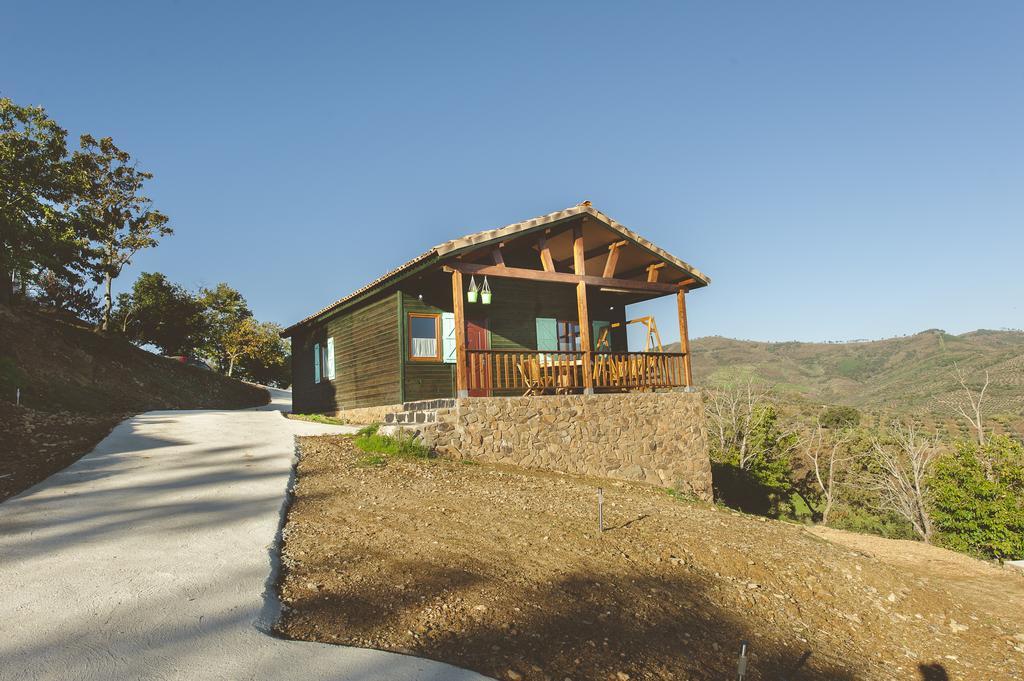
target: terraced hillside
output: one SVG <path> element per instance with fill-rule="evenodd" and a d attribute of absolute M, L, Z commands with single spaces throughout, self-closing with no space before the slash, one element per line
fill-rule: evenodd
<path fill-rule="evenodd" d="M 914 413 L 944 418 L 951 415 L 942 402 L 955 394 L 959 387 L 953 373 L 954 365 L 960 366 L 974 383 L 980 383 L 988 369 L 992 382 L 988 390 L 989 413 L 995 422 L 1005 427 L 1016 427 L 1024 413 L 1024 332 L 980 330 L 956 336 L 933 329 L 910 336 L 876 341 L 843 343 L 765 342 L 743 341 L 717 337 L 700 338 L 693 341 L 695 380 L 701 385 L 755 377 L 773 386 L 780 396 L 820 404 L 843 404 L 857 407 L 871 414 Z"/>

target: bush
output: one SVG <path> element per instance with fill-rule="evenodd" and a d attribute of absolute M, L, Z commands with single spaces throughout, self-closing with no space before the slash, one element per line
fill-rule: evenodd
<path fill-rule="evenodd" d="M 826 409 L 820 417 L 821 426 L 837 430 L 855 427 L 859 425 L 861 418 L 861 414 L 856 408 L 848 406 L 833 406 Z"/>
<path fill-rule="evenodd" d="M 933 491 L 932 512 L 940 543 L 954 550 L 1000 559 L 1024 559 L 1024 446 L 1006 435 L 992 436 L 985 445 L 969 442 L 961 442 L 953 452 L 936 462 L 931 481 Z"/>
<path fill-rule="evenodd" d="M 415 439 L 410 435 L 401 435 L 397 437 L 378 434 L 379 425 L 375 424 L 361 429 L 357 432 L 354 442 L 356 446 L 365 452 L 376 454 L 382 454 L 390 457 L 423 459 L 428 458 L 432 455 L 431 449 Z"/>

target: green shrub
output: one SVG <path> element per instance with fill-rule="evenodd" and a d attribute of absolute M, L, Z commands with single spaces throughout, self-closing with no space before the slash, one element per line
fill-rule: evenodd
<path fill-rule="evenodd" d="M 359 430 L 356 435 L 354 442 L 357 447 L 367 453 L 380 454 L 390 457 L 413 459 L 422 459 L 429 458 L 432 454 L 431 449 L 415 439 L 410 435 L 402 435 L 395 437 L 378 434 L 379 425 L 375 424 Z"/>
<path fill-rule="evenodd" d="M 1006 435 L 992 436 L 983 446 L 972 442 L 961 442 L 952 453 L 936 462 L 932 474 L 932 516 L 942 544 L 954 550 L 1001 559 L 1024 559 L 1024 446 Z"/>
<path fill-rule="evenodd" d="M 831 406 L 824 411 L 820 417 L 820 421 L 823 427 L 837 430 L 855 427 L 860 424 L 861 414 L 856 408 L 848 406 Z"/>

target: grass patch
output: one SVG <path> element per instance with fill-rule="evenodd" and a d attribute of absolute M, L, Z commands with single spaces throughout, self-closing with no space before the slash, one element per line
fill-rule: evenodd
<path fill-rule="evenodd" d="M 347 421 L 346 420 L 320 414 L 298 414 L 292 413 L 287 415 L 291 419 L 299 420 L 330 425 L 346 425 Z"/>
<path fill-rule="evenodd" d="M 396 437 L 378 434 L 379 425 L 375 424 L 366 427 L 357 432 L 354 442 L 358 448 L 369 454 L 383 455 L 379 464 L 368 464 L 372 465 L 381 465 L 387 457 L 410 459 L 426 459 L 431 457 L 432 450 L 415 439 L 410 435 L 401 435 Z M 368 459 L 373 457 L 362 457 Z"/>
<path fill-rule="evenodd" d="M 699 501 L 694 495 L 671 488 L 665 488 L 665 494 L 676 501 L 687 503 L 694 503 Z"/>

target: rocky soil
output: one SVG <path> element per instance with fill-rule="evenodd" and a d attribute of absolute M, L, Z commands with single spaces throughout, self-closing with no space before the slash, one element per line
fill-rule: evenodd
<path fill-rule="evenodd" d="M 70 412 L 43 412 L 0 402 L 0 501 L 16 494 L 64 468 L 89 451 L 129 414 L 85 414 Z"/>
<path fill-rule="evenodd" d="M 817 535 L 800 526 L 748 516 L 673 496 L 656 487 L 497 466 L 438 460 L 390 460 L 375 466 L 344 437 L 303 438 L 294 497 L 287 516 L 279 593 L 284 609 L 276 630 L 287 637 L 407 652 L 471 668 L 501 679 L 730 679 L 736 676 L 736 655 L 741 639 L 751 642 L 750 679 L 1024 679 L 1024 591 L 1024 574 L 960 557 L 930 562 L 926 556 L 955 555 L 927 546 L 924 560 L 899 547 L 891 556 L 883 539 L 862 547 L 844 533 Z M 606 531 L 597 532 L 596 487 L 604 487 Z"/>

